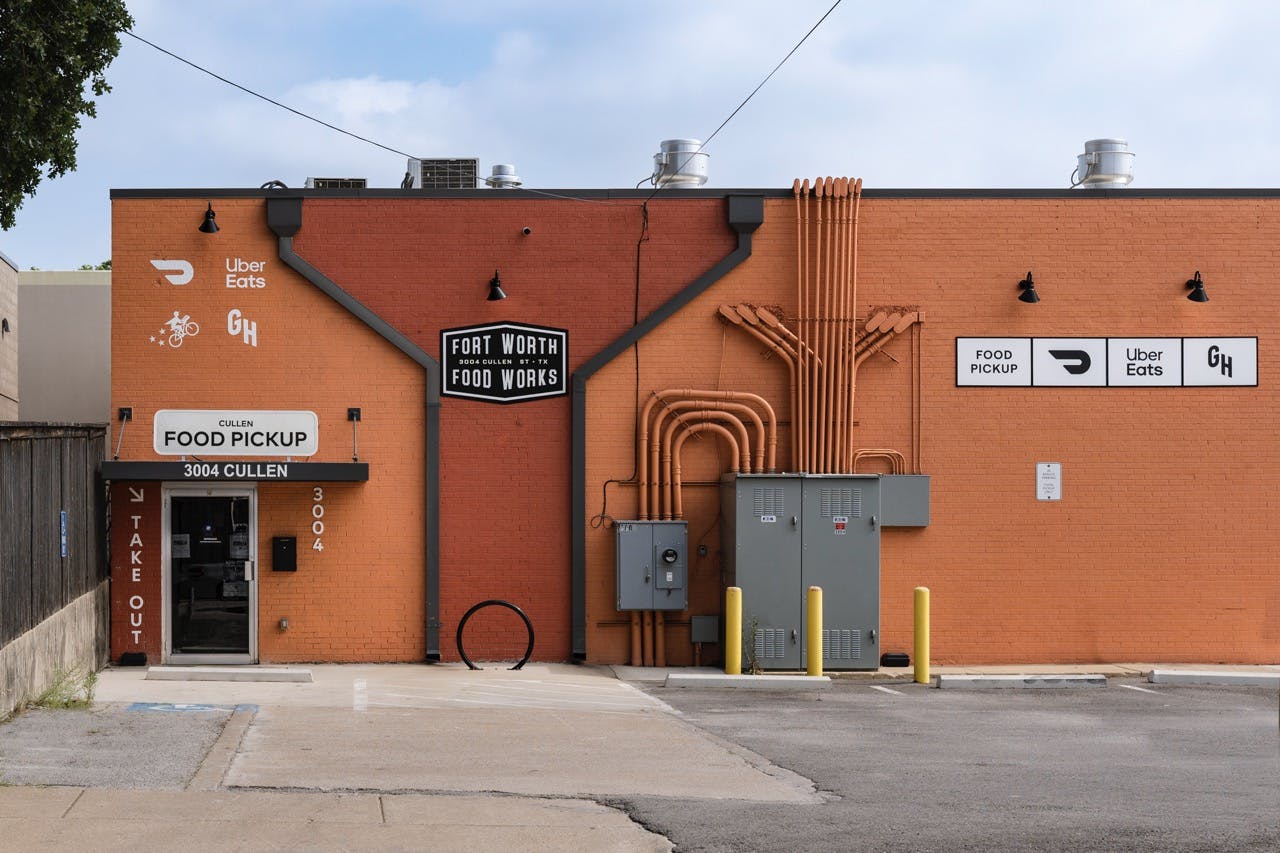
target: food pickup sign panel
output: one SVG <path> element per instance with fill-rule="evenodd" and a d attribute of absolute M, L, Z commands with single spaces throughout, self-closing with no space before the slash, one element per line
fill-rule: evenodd
<path fill-rule="evenodd" d="M 318 452 L 318 417 L 313 411 L 230 411 L 208 410 L 161 410 L 156 413 L 153 423 L 153 448 L 160 455 L 306 457 Z"/>
<path fill-rule="evenodd" d="M 956 385 L 975 387 L 1256 387 L 1258 383 L 1258 339 L 1254 337 L 1118 338 L 957 338 L 956 343 Z"/>

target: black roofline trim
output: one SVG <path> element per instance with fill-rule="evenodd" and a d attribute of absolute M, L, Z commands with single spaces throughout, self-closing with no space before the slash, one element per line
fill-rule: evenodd
<path fill-rule="evenodd" d="M 473 199 L 496 200 L 510 199 L 555 201 L 645 200 L 653 196 L 652 190 L 618 189 L 551 189 L 539 191 L 478 189 L 474 190 L 409 190 L 385 188 L 351 189 L 308 189 L 212 188 L 204 189 L 178 188 L 174 189 L 111 189 L 110 199 L 197 199 L 274 198 L 285 197 L 315 199 Z M 1280 188 L 1198 188 L 1106 189 L 1008 188 L 983 189 L 963 188 L 863 188 L 863 199 L 1053 199 L 1110 200 L 1119 199 L 1280 198 Z M 653 199 L 711 199 L 745 195 L 767 198 L 793 198 L 791 188 L 702 188 L 698 189 L 664 189 Z"/>

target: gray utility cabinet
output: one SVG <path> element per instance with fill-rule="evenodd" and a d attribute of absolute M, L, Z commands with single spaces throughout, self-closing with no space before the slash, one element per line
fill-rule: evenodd
<path fill-rule="evenodd" d="M 687 606 L 687 521 L 628 520 L 615 522 L 617 582 L 617 610 L 684 610 Z"/>
<path fill-rule="evenodd" d="M 928 476 L 769 474 L 727 475 L 722 481 L 722 508 L 727 584 L 743 589 L 744 666 L 752 656 L 762 669 L 802 669 L 806 660 L 805 597 L 809 585 L 823 589 L 823 666 L 830 669 L 875 669 L 879 664 L 880 528 L 885 525 L 920 526 L 928 525 Z M 882 500 L 891 517 L 886 520 Z"/>

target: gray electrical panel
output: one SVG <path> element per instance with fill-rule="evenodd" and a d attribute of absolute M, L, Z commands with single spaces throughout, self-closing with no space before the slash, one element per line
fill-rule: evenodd
<path fill-rule="evenodd" d="M 830 669 L 875 669 L 878 665 L 881 499 L 879 475 L 727 475 L 722 482 L 724 546 L 728 584 L 743 589 L 744 666 L 751 659 L 763 669 L 802 669 L 806 660 L 805 601 L 809 585 L 823 588 L 823 666 Z"/>
<path fill-rule="evenodd" d="M 615 522 L 617 581 L 617 610 L 684 610 L 687 606 L 687 521 L 628 520 Z"/>

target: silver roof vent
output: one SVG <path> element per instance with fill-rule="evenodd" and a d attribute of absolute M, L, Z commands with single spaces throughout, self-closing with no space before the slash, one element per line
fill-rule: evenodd
<path fill-rule="evenodd" d="M 650 180 L 658 187 L 695 188 L 704 185 L 708 179 L 708 165 L 709 155 L 700 151 L 702 141 L 695 139 L 671 139 L 660 142 L 660 152 L 654 155 L 654 170 Z"/>
<path fill-rule="evenodd" d="M 1089 140 L 1085 144 L 1085 153 L 1078 155 L 1078 164 L 1072 178 L 1072 188 L 1099 189 L 1124 188 L 1132 182 L 1134 153 L 1130 152 L 1126 140 L 1115 138 Z"/>
<path fill-rule="evenodd" d="M 488 187 L 499 189 L 507 189 L 516 188 L 522 186 L 522 181 L 517 175 L 514 165 L 506 164 L 494 164 L 492 168 L 492 174 L 483 180 Z"/>

